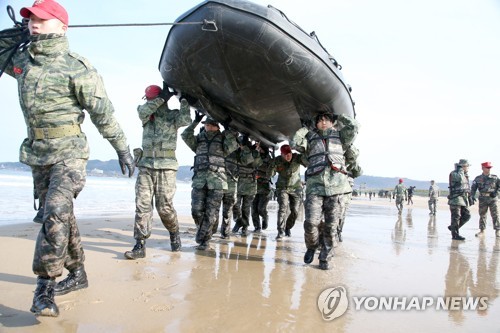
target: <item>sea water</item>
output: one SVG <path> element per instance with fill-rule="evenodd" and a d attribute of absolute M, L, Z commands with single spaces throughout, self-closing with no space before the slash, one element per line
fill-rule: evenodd
<path fill-rule="evenodd" d="M 130 215 L 131 219 L 135 214 L 135 184 L 136 178 L 92 176 L 88 175 L 85 186 L 74 202 L 74 209 L 76 218 L 103 218 Z M 31 222 L 36 213 L 34 209 L 33 184 L 31 172 L 27 171 L 18 171 L 6 169 L 0 169 L 0 226 L 8 224 Z M 176 193 L 174 197 L 174 206 L 178 214 L 187 216 L 191 216 L 190 203 L 191 183 L 178 181 Z"/>

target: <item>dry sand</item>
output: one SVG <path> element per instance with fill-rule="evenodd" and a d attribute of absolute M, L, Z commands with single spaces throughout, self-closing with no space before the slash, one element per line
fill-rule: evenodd
<path fill-rule="evenodd" d="M 132 247 L 133 215 L 104 220 L 77 217 L 86 255 L 86 268 L 90 284 L 89 288 L 55 298 L 60 309 L 59 318 L 35 317 L 29 312 L 36 280 L 31 270 L 34 242 L 40 225 L 32 223 L 0 227 L 0 332 L 307 332 L 472 332 L 499 332 L 499 266 L 500 240 L 495 237 L 489 220 L 486 235 L 480 238 L 473 237 L 478 224 L 477 207 L 473 208 L 473 218 L 460 232 L 468 239 L 464 242 L 452 241 L 448 231 L 449 213 L 445 198 L 440 201 L 438 215 L 434 218 L 428 216 L 426 198 L 414 197 L 414 206 L 406 206 L 399 218 L 393 201 L 360 197 L 352 200 L 344 230 L 344 241 L 336 247 L 331 271 L 319 271 L 317 259 L 310 265 L 303 264 L 304 245 L 302 223 L 298 223 L 292 231 L 292 237 L 278 242 L 274 240 L 276 233 L 276 202 L 270 204 L 271 226 L 265 232 L 244 237 L 234 236 L 228 242 L 215 235 L 209 251 L 195 251 L 195 228 L 190 217 L 180 217 L 183 247 L 182 252 L 172 253 L 167 232 L 156 217 L 152 236 L 147 243 L 147 258 L 135 261 L 125 260 L 122 253 Z M 382 310 L 356 309 L 353 297 L 428 297 L 434 299 L 445 296 L 485 296 L 489 302 L 487 310 L 437 310 L 431 306 L 425 310 Z M 317 304 L 318 298 L 324 289 L 343 286 L 347 291 L 349 306 L 345 314 L 330 321 L 324 320 Z"/>

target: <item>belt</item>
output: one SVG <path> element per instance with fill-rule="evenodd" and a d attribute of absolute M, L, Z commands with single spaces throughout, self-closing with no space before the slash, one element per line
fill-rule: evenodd
<path fill-rule="evenodd" d="M 31 140 L 52 139 L 78 135 L 82 133 L 81 130 L 80 125 L 61 125 L 63 126 L 54 127 L 38 128 L 28 127 L 28 138 Z"/>
<path fill-rule="evenodd" d="M 490 197 L 490 192 L 481 192 L 479 195 L 479 196 L 484 197 Z"/>
<path fill-rule="evenodd" d="M 143 152 L 143 157 L 154 158 L 158 157 L 159 158 L 175 158 L 175 151 L 173 150 L 155 150 L 145 149 Z"/>

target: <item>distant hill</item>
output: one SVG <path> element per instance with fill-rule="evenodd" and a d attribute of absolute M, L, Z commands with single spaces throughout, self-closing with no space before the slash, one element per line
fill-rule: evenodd
<path fill-rule="evenodd" d="M 383 189 L 388 190 L 392 190 L 398 182 L 399 178 L 395 177 L 359 176 L 361 177 L 355 179 L 355 188 L 363 191 L 368 190 L 372 190 L 377 191 Z M 89 160 L 87 166 L 87 171 L 89 175 L 96 176 L 125 177 L 121 173 L 118 162 L 115 158 L 115 160 L 104 161 L 96 160 Z M 429 180 L 423 181 L 408 179 L 404 178 L 404 183 L 407 187 L 412 186 L 416 186 L 417 192 L 423 191 L 427 191 L 430 185 Z M 177 175 L 177 179 L 183 181 L 190 181 L 192 177 L 193 173 L 190 166 L 180 166 Z M 19 162 L 2 162 L 0 165 L 0 169 L 6 169 L 30 171 L 29 167 Z M 443 192 L 447 191 L 448 184 L 444 183 L 438 183 L 438 185 Z"/>

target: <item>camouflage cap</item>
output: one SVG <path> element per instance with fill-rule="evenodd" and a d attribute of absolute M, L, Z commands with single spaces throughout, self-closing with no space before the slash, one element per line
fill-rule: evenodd
<path fill-rule="evenodd" d="M 212 117 L 208 116 L 202 123 L 203 124 L 210 124 L 216 126 L 220 127 L 219 126 L 219 123 L 214 119 Z"/>
<path fill-rule="evenodd" d="M 458 163 L 459 166 L 469 166 L 468 160 L 464 159 L 460 159 Z"/>

